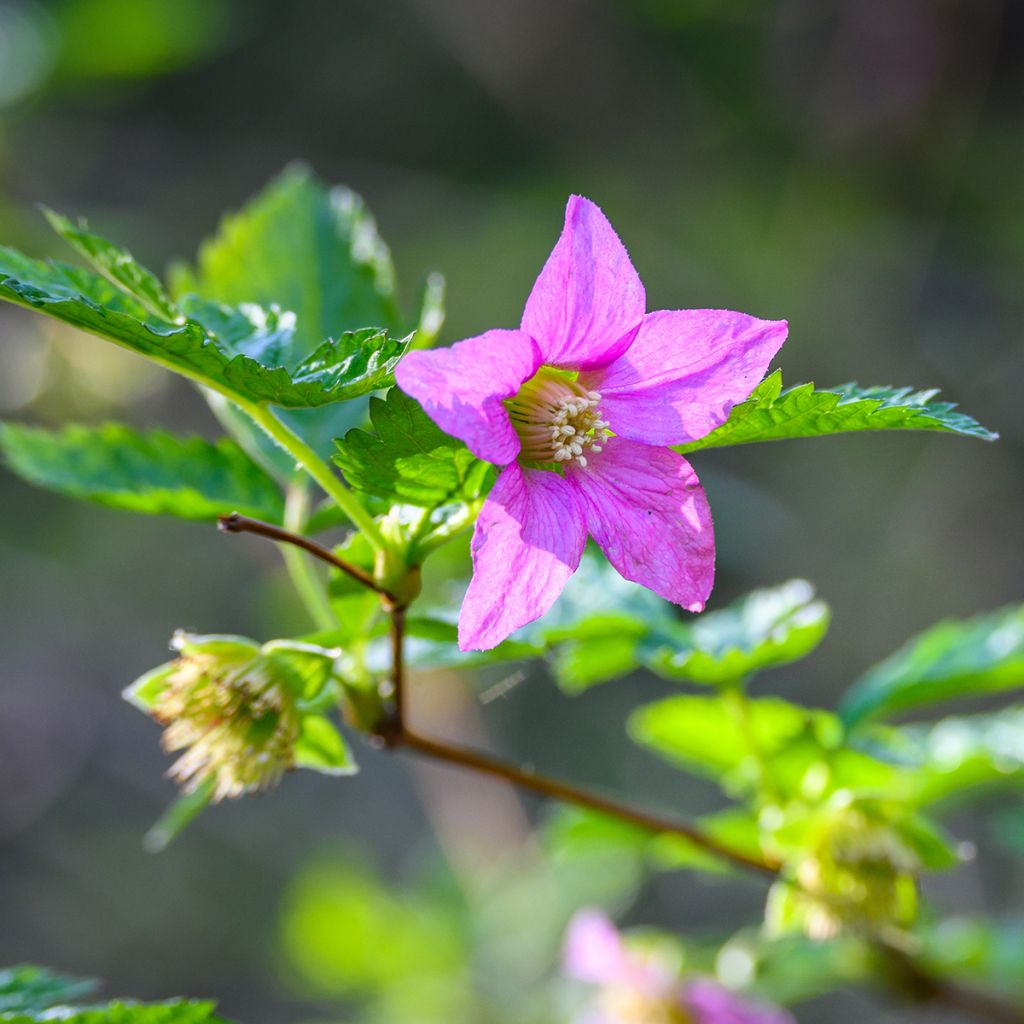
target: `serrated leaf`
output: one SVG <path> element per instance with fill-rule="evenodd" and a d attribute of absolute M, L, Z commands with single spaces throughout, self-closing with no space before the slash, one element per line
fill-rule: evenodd
<path fill-rule="evenodd" d="M 230 351 L 241 353 L 265 365 L 288 367 L 292 381 L 297 387 L 310 382 L 330 392 L 333 401 L 346 401 L 389 386 L 393 383 L 393 370 L 407 349 L 412 335 L 401 339 L 391 338 L 385 328 L 370 327 L 347 331 L 327 337 L 301 360 L 295 358 L 296 315 L 273 306 L 268 309 L 252 304 L 232 307 L 188 296 L 182 300 L 182 309 Z"/>
<path fill-rule="evenodd" d="M 342 735 L 329 719 L 321 715 L 305 715 L 302 720 L 300 735 L 295 747 L 295 766 L 330 775 L 349 775 L 357 772 L 358 768 Z"/>
<path fill-rule="evenodd" d="M 648 667 L 665 677 L 705 684 L 720 684 L 743 679 L 760 670 L 798 660 L 812 651 L 824 637 L 830 623 L 830 610 L 823 601 L 816 599 L 813 586 L 805 580 L 794 580 L 776 587 L 752 591 L 720 611 L 707 612 L 668 631 L 669 644 L 648 644 L 642 659 Z"/>
<path fill-rule="evenodd" d="M 125 347 L 241 402 L 267 403 L 297 409 L 315 408 L 337 402 L 353 393 L 345 374 L 353 368 L 359 380 L 356 390 L 364 384 L 364 367 L 379 357 L 362 356 L 363 347 L 372 353 L 390 352 L 384 361 L 392 360 L 394 346 L 405 342 L 391 342 L 379 330 L 361 331 L 337 341 L 325 341 L 311 354 L 309 363 L 299 358 L 290 365 L 295 377 L 283 365 L 266 365 L 240 351 L 250 343 L 246 335 L 215 339 L 201 323 L 181 317 L 172 322 L 154 316 L 132 297 L 111 285 L 101 276 L 62 264 L 31 260 L 10 249 L 0 248 L 0 298 L 44 313 Z M 262 310 L 251 325 L 261 346 L 266 344 L 266 335 L 289 330 L 286 314 Z"/>
<path fill-rule="evenodd" d="M 357 428 L 336 441 L 338 451 L 333 457 L 353 489 L 398 503 L 433 508 L 461 501 L 472 501 L 480 498 L 490 473 L 490 465 L 476 459 L 462 443 L 441 431 L 414 400 L 395 387 L 389 391 L 386 399 L 370 399 L 370 417 L 374 434 Z"/>
<path fill-rule="evenodd" d="M 936 400 L 937 389 L 915 391 L 909 387 L 895 388 L 882 386 L 862 387 L 853 383 L 816 391 L 814 384 L 805 384 L 782 390 L 781 371 L 776 371 L 758 385 L 748 400 L 735 406 L 724 424 L 701 439 L 674 448 L 682 453 L 723 446 L 775 440 L 801 438 L 870 430 L 926 430 L 948 432 L 990 441 L 999 437 L 971 417 L 957 410 L 955 404 Z"/>
<path fill-rule="evenodd" d="M 144 1004 L 130 1001 L 117 1001 L 93 1007 L 56 1007 L 38 1014 L 0 1014 L 1 1024 L 35 1024 L 42 1021 L 62 1021 L 68 1024 L 228 1024 L 225 1020 L 215 1014 L 215 1004 L 211 1002 L 173 1000 L 165 1002 Z"/>
<path fill-rule="evenodd" d="M 46 968 L 30 965 L 22 965 L 0 970 L 0 1021 L 8 1014 L 34 1014 L 60 1004 L 65 1004 L 88 995 L 96 988 L 98 983 L 91 979 L 82 979 L 56 973 Z"/>
<path fill-rule="evenodd" d="M 137 513 L 171 515 L 186 519 L 212 521 L 221 515 L 234 511 L 280 524 L 283 512 L 283 499 L 279 487 L 233 442 L 225 438 L 213 444 L 197 437 L 180 438 L 160 430 L 141 432 L 115 423 L 97 427 L 71 426 L 55 431 L 4 423 L 0 427 L 0 450 L 12 471 L 32 483 L 65 494 Z"/>
<path fill-rule="evenodd" d="M 135 299 L 154 315 L 172 322 L 180 315 L 157 276 L 136 261 L 128 251 L 109 240 L 88 230 L 84 222 L 76 224 L 63 215 L 44 207 L 43 212 L 50 224 L 58 234 L 95 267 L 100 274 Z"/>
<path fill-rule="evenodd" d="M 867 720 L 951 699 L 1010 690 L 1024 686 L 1024 606 L 1016 605 L 962 621 L 944 622 L 921 633 L 883 662 L 871 669 L 848 690 L 840 705 L 840 716 L 849 729 Z"/>
<path fill-rule="evenodd" d="M 362 201 L 346 188 L 327 189 L 306 167 L 292 165 L 239 212 L 224 217 L 218 234 L 201 245 L 195 268 L 177 267 L 171 275 L 171 292 L 189 308 L 198 299 L 231 307 L 254 306 L 287 310 L 294 316 L 289 337 L 279 352 L 285 366 L 304 362 L 327 338 L 372 326 L 385 329 L 395 336 L 408 333 L 398 313 L 391 257 Z M 325 458 L 333 451 L 332 441 L 365 419 L 364 402 L 282 414 L 282 418 Z M 294 465 L 253 426 L 213 401 L 214 411 L 247 451 L 257 451 L 276 475 L 286 480 Z M 443 282 L 432 277 L 428 282 L 414 344 L 420 345 L 432 340 L 443 320 Z M 369 373 L 363 379 L 377 389 L 388 385 L 386 373 L 372 381 Z M 379 358 L 390 367 L 396 341 Z"/>
<path fill-rule="evenodd" d="M 328 189 L 303 165 L 291 165 L 239 212 L 224 216 L 218 234 L 201 245 L 195 268 L 177 267 L 171 276 L 171 291 L 178 299 L 191 292 L 205 299 L 233 306 L 250 303 L 265 307 L 275 305 L 297 316 L 290 354 L 298 361 L 311 354 L 327 338 L 352 329 L 371 326 L 398 331 L 401 325 L 395 298 L 394 272 L 388 249 L 378 234 L 374 220 L 358 195 L 345 188 Z"/>

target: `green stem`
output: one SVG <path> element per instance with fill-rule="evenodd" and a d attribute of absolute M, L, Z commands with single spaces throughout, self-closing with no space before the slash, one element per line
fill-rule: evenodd
<path fill-rule="evenodd" d="M 296 460 L 336 503 L 356 527 L 363 532 L 367 539 L 376 550 L 385 551 L 389 546 L 372 516 L 338 477 L 312 448 L 276 416 L 269 407 L 256 403 L 242 402 L 235 396 L 229 396 L 273 439 L 292 455 Z"/>
<path fill-rule="evenodd" d="M 759 778 L 759 795 L 762 803 L 769 801 L 779 803 L 781 797 L 769 764 L 755 732 L 750 715 L 750 709 L 744 686 L 744 679 L 729 681 L 721 687 L 722 693 L 744 738 L 750 754 L 757 765 Z"/>
<path fill-rule="evenodd" d="M 294 586 L 318 630 L 332 630 L 338 625 L 321 578 L 317 574 L 308 556 L 300 549 L 290 544 L 281 543 L 279 547 L 288 572 Z M 309 493 L 304 483 L 294 482 L 288 489 L 286 499 L 284 521 L 285 528 L 297 533 L 302 532 L 309 511 Z"/>

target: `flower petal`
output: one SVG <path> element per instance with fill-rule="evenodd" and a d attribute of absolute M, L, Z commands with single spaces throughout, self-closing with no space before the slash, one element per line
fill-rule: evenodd
<path fill-rule="evenodd" d="M 537 347 L 531 339 L 520 331 L 495 329 L 459 342 L 448 348 L 411 352 L 402 359 L 395 371 L 396 382 L 401 389 L 419 402 L 430 417 L 446 432 L 462 440 L 478 458 L 500 465 L 513 461 L 520 450 L 520 444 L 502 400 L 515 394 L 521 384 L 535 373 L 541 362 Z"/>
<path fill-rule="evenodd" d="M 601 410 L 617 434 L 656 445 L 678 444 L 696 440 L 725 422 L 733 406 L 744 399 L 763 378 L 774 355 L 785 341 L 788 327 L 785 321 L 765 321 L 741 313 L 719 310 L 684 310 L 651 312 L 644 319 L 629 349 L 611 365 L 586 377 L 585 385 L 602 393 Z"/>
<path fill-rule="evenodd" d="M 691 1012 L 697 1024 L 795 1024 L 791 1015 L 786 1011 L 777 1007 L 746 1001 L 736 994 L 710 980 L 698 979 L 687 984 L 684 994 L 684 1004 Z"/>
<path fill-rule="evenodd" d="M 619 933 L 609 918 L 598 910 L 585 909 L 576 913 L 570 922 L 566 936 L 564 950 L 564 964 L 566 973 L 574 979 L 600 984 L 612 984 L 621 980 L 626 972 L 627 965 L 623 943 Z"/>
<path fill-rule="evenodd" d="M 645 291 L 624 247 L 603 213 L 594 203 L 580 196 L 571 196 L 567 205 L 563 232 L 529 294 L 520 328 L 537 342 L 545 363 L 577 369 L 600 367 L 612 362 L 628 348 L 646 310 Z"/>
<path fill-rule="evenodd" d="M 675 452 L 612 436 L 583 469 L 573 464 L 565 473 L 584 500 L 589 531 L 617 571 L 627 579 L 641 584 L 664 598 L 694 612 L 701 611 L 712 588 L 714 576 L 714 543 L 712 519 L 704 491 L 689 463 Z"/>
<path fill-rule="evenodd" d="M 580 562 L 587 537 L 582 506 L 573 488 L 560 476 L 551 471 L 523 469 L 514 462 L 502 472 L 481 511 L 472 540 L 473 575 L 462 606 L 459 623 L 459 645 L 462 650 L 488 650 L 507 638 L 513 631 L 541 616 L 549 609 Z"/>

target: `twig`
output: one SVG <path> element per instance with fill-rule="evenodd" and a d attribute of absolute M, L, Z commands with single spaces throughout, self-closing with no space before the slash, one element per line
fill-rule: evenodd
<path fill-rule="evenodd" d="M 395 609 L 391 615 L 391 634 L 394 695 L 394 712 L 380 738 L 389 747 L 404 747 L 424 755 L 501 779 L 544 796 L 585 807 L 615 817 L 652 832 L 674 834 L 715 855 L 750 870 L 773 877 L 779 873 L 780 865 L 772 861 L 751 856 L 720 842 L 694 826 L 638 809 L 604 796 L 497 759 L 481 752 L 425 737 L 412 730 L 406 723 L 404 664 L 404 609 Z"/>
<path fill-rule="evenodd" d="M 248 517 L 236 512 L 218 517 L 218 528 L 224 533 L 251 533 L 266 537 L 277 542 L 296 546 L 338 569 L 380 595 L 393 605 L 397 604 L 397 600 L 387 589 L 382 587 L 364 570 L 341 559 L 328 548 L 304 536 L 259 520 Z"/>
<path fill-rule="evenodd" d="M 877 939 L 875 946 L 896 989 L 918 1003 L 943 1005 L 974 1019 L 992 1024 L 1024 1024 L 1024 1008 L 1012 1005 L 989 993 L 965 986 L 946 978 L 934 975 L 902 947 Z"/>

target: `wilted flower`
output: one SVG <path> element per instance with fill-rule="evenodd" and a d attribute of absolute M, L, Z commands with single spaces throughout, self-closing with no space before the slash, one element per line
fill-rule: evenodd
<path fill-rule="evenodd" d="M 294 763 L 294 750 L 302 723 L 293 695 L 283 686 L 268 657 L 256 646 L 233 639 L 210 638 L 206 643 L 185 643 L 181 656 L 170 665 L 161 691 L 154 701 L 151 714 L 165 726 L 162 742 L 166 751 L 184 751 L 167 773 L 189 793 L 211 780 L 213 802 L 272 787 Z"/>
<path fill-rule="evenodd" d="M 623 245 L 598 206 L 576 195 L 568 201 L 563 232 L 532 289 L 518 330 L 491 330 L 446 349 L 410 353 L 398 366 L 395 379 L 445 431 L 463 440 L 477 457 L 504 467 L 480 514 L 472 544 L 474 572 L 460 615 L 459 642 L 462 649 L 488 649 L 549 609 L 580 562 L 588 531 L 621 575 L 692 611 L 701 611 L 714 581 L 714 544 L 711 518 L 704 492 L 688 462 L 665 446 L 697 440 L 725 421 L 733 405 L 748 397 L 786 337 L 786 324 L 722 310 L 646 311 L 645 291 Z"/>
<path fill-rule="evenodd" d="M 587 910 L 579 912 L 570 924 L 565 947 L 565 969 L 571 977 L 600 987 L 580 1024 L 793 1024 L 791 1016 L 782 1009 L 750 1003 L 709 979 L 681 976 L 676 966 L 658 955 L 657 950 L 643 950 L 629 947 L 609 919 L 596 910 Z"/>

